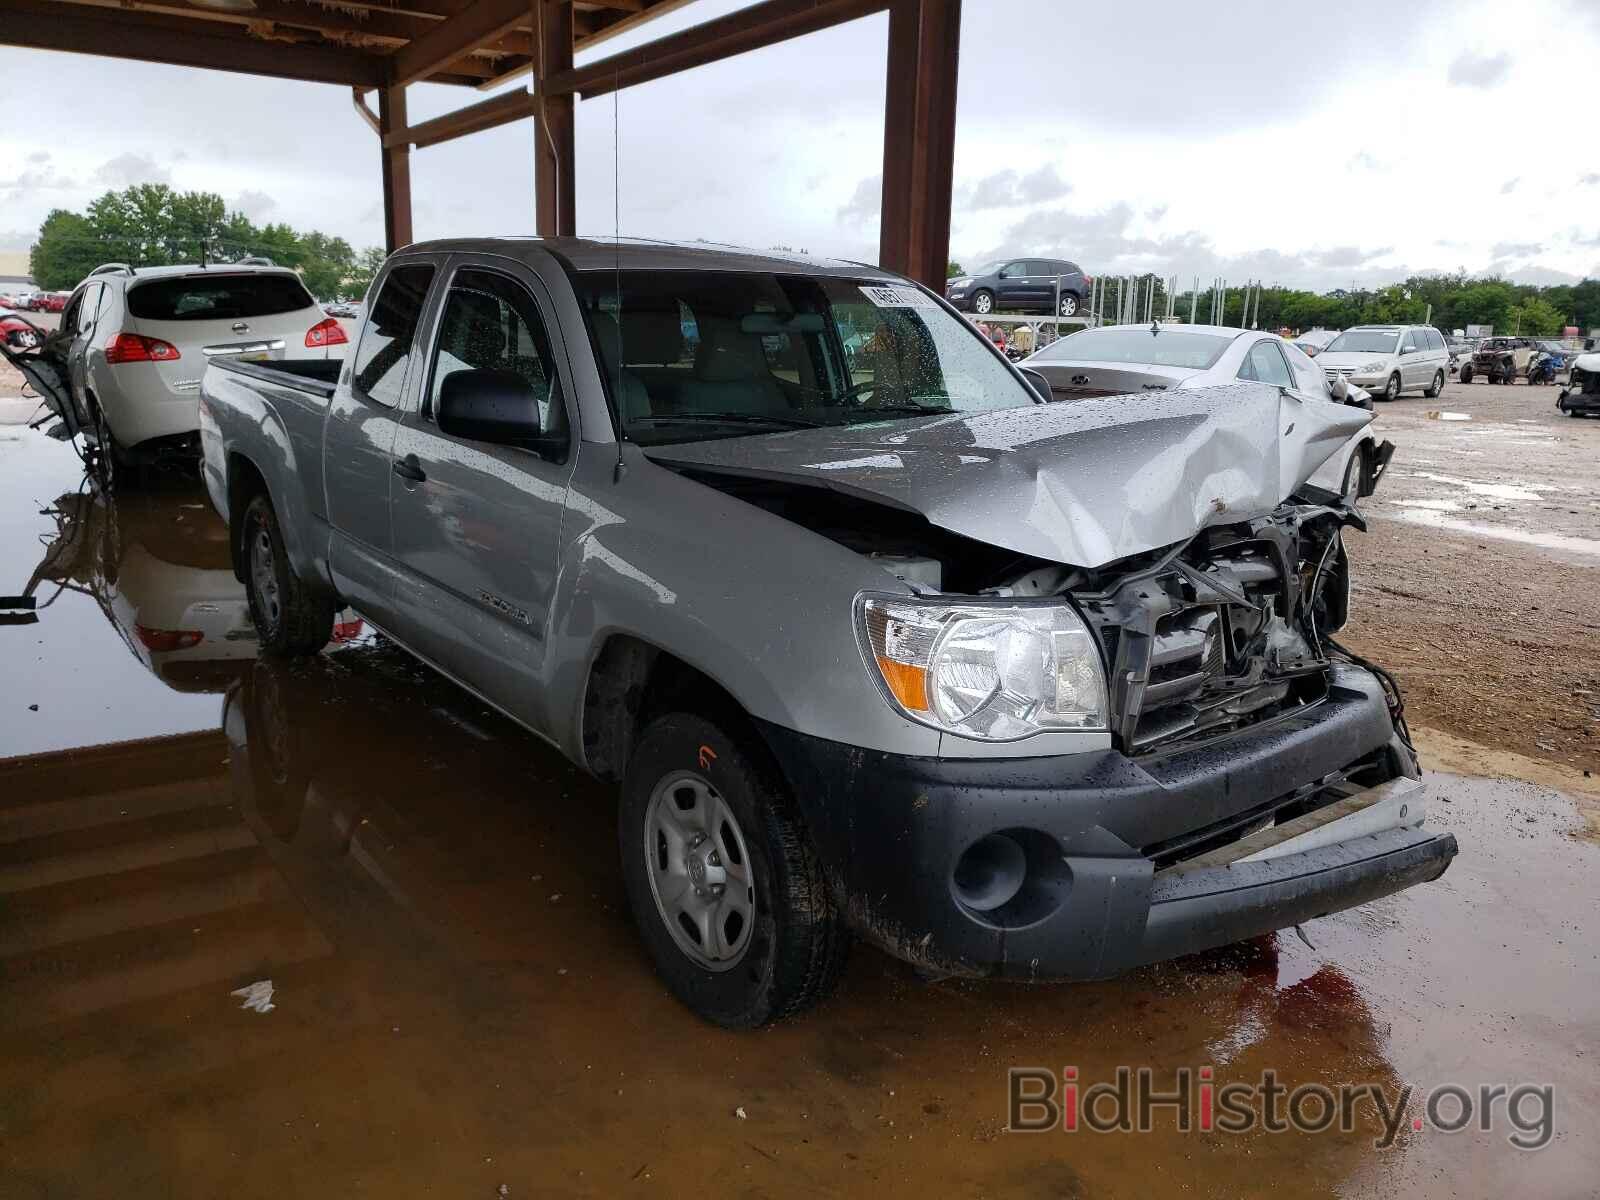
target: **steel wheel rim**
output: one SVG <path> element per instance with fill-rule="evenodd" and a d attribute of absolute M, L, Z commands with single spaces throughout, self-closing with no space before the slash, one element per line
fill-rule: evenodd
<path fill-rule="evenodd" d="M 250 546 L 251 575 L 259 606 L 270 627 L 276 628 L 281 614 L 281 602 L 275 566 L 275 555 L 269 531 L 263 522 L 258 524 Z"/>
<path fill-rule="evenodd" d="M 699 966 L 719 973 L 737 966 L 748 950 L 754 929 L 755 891 L 750 857 L 739 824 L 723 798 L 702 776 L 686 770 L 667 774 L 654 788 L 645 812 L 643 846 L 646 873 L 660 918 L 680 950 Z"/>
<path fill-rule="evenodd" d="M 974 300 L 974 307 L 977 312 L 981 314 L 986 314 L 991 311 L 992 305 L 992 299 L 985 293 L 980 293 Z"/>
<path fill-rule="evenodd" d="M 1391 376 L 1386 389 L 1386 398 L 1392 401 L 1398 398 L 1400 389 L 1398 376 Z"/>
<path fill-rule="evenodd" d="M 1061 298 L 1059 310 L 1059 315 L 1064 316 L 1071 316 L 1075 314 L 1077 305 L 1076 299 L 1070 296 Z"/>

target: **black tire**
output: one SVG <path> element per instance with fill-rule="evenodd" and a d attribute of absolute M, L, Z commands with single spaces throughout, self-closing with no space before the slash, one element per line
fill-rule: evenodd
<path fill-rule="evenodd" d="M 1464 364 L 1460 370 L 1459 382 L 1463 384 L 1470 384 L 1473 378 L 1473 370 L 1471 364 Z"/>
<path fill-rule="evenodd" d="M 1064 292 L 1060 295 L 1057 315 L 1061 317 L 1070 317 L 1076 315 L 1080 300 L 1076 293 Z"/>
<path fill-rule="evenodd" d="M 973 312 L 979 315 L 987 315 L 994 311 L 994 298 L 993 293 L 986 289 L 980 289 L 972 294 L 971 307 Z"/>
<path fill-rule="evenodd" d="M 1399 398 L 1401 390 L 1401 377 L 1397 371 L 1389 377 L 1382 395 L 1382 399 L 1391 402 L 1395 401 Z"/>
<path fill-rule="evenodd" d="M 1432 385 L 1424 391 L 1425 398 L 1437 398 L 1442 392 L 1445 382 L 1445 373 L 1441 370 L 1436 373 Z"/>
<path fill-rule="evenodd" d="M 632 755 L 622 787 L 618 830 L 623 876 L 637 926 L 657 970 L 673 993 L 698 1016 L 729 1029 L 750 1029 L 797 1014 L 824 998 L 836 984 L 850 941 L 834 905 L 820 863 L 786 786 L 754 732 L 732 735 L 738 724 L 727 718 L 720 724 L 694 714 L 678 712 L 661 716 L 647 725 Z M 656 898 L 650 856 L 671 852 L 649 832 L 651 797 L 674 776 L 687 775 L 709 787 L 738 823 L 754 893 L 752 928 L 741 957 L 720 971 L 701 964 L 679 945 Z"/>
<path fill-rule="evenodd" d="M 266 493 L 258 493 L 248 502 L 240 523 L 240 561 L 243 565 L 249 607 L 262 653 L 284 657 L 310 656 L 321 650 L 331 638 L 335 609 L 332 601 L 312 588 L 294 572 L 287 555 L 276 514 Z"/>
<path fill-rule="evenodd" d="M 1345 498 L 1347 503 L 1353 506 L 1359 498 L 1359 491 L 1365 480 L 1366 466 L 1366 453 L 1364 449 L 1358 449 L 1351 457 L 1346 466 L 1341 485 L 1341 495 Z"/>

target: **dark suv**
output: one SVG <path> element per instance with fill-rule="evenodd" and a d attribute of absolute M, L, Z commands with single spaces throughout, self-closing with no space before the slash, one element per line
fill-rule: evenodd
<path fill-rule="evenodd" d="M 982 315 L 994 311 L 1016 311 L 1027 310 L 1056 312 L 1059 302 L 1059 316 L 1076 316 L 1094 278 L 1085 274 L 1078 265 L 1070 261 L 1050 259 L 1013 259 L 994 262 L 974 274 L 955 277 L 947 281 L 947 298 L 958 308 Z"/>

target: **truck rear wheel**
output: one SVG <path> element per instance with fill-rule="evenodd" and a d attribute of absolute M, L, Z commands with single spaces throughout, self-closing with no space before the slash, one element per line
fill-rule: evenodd
<path fill-rule="evenodd" d="M 241 559 L 245 567 L 245 583 L 250 612 L 263 653 L 281 656 L 309 656 L 321 650 L 331 638 L 335 606 L 312 589 L 292 570 L 276 515 L 268 496 L 262 491 L 250 499 L 241 521 Z"/>
<path fill-rule="evenodd" d="M 673 993 L 700 1017 L 724 1027 L 748 1030 L 797 1013 L 829 994 L 842 966 L 848 939 L 832 901 L 819 860 L 786 787 L 753 732 L 738 739 L 720 725 L 697 715 L 679 712 L 661 716 L 647 726 L 634 750 L 624 779 L 619 815 L 619 839 L 623 874 L 635 920 L 655 966 Z"/>

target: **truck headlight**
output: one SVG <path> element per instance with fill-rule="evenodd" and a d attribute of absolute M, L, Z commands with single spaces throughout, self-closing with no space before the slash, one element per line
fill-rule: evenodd
<path fill-rule="evenodd" d="M 991 602 L 953 603 L 895 596 L 863 595 L 856 602 L 857 628 L 869 669 L 892 706 L 911 719 L 957 735 L 991 741 L 1009 741 L 1050 730 L 1107 730 L 1107 691 L 1098 644 L 1073 607 L 1061 603 Z"/>

